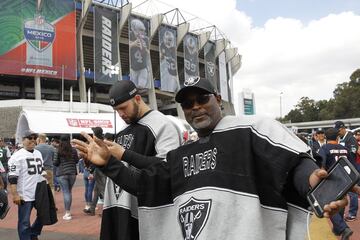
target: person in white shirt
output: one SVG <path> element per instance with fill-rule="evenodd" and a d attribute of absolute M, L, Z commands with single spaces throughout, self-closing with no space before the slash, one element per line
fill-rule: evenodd
<path fill-rule="evenodd" d="M 37 134 L 29 130 L 25 130 L 21 135 L 23 148 L 14 153 L 9 160 L 9 175 L 10 191 L 13 201 L 18 207 L 18 234 L 20 240 L 33 240 L 40 236 L 43 225 L 38 217 L 37 217 L 32 225 L 30 225 L 30 215 L 35 202 L 35 194 L 37 183 L 43 181 L 44 177 L 42 176 L 43 168 L 43 161 L 41 153 L 35 149 Z"/>

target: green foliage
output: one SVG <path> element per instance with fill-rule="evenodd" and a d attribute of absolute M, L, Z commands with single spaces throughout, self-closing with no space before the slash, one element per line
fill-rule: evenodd
<path fill-rule="evenodd" d="M 283 118 L 283 122 L 298 122 L 315 121 L 328 120 L 342 118 L 356 118 L 360 117 L 360 78 L 355 76 L 351 78 L 350 82 L 345 82 L 337 85 L 337 86 L 333 93 L 333 97 L 329 100 L 324 100 L 316 101 L 307 97 L 302 97 L 299 101 L 297 105 Z"/>

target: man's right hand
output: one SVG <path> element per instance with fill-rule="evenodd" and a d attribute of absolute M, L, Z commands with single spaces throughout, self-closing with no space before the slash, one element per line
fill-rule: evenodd
<path fill-rule="evenodd" d="M 74 143 L 76 148 L 79 150 L 81 156 L 85 159 L 90 161 L 94 164 L 98 166 L 103 166 L 107 164 L 111 156 L 111 154 L 109 150 L 103 141 L 95 137 L 93 138 L 85 132 L 81 132 L 81 135 L 85 137 L 88 142 L 89 143 L 86 143 L 80 140 L 76 139 L 72 140 L 72 143 Z"/>

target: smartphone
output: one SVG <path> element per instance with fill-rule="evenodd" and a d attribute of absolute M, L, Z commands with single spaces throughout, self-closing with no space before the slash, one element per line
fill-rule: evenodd
<path fill-rule="evenodd" d="M 358 182 L 359 178 L 359 173 L 346 157 L 340 157 L 336 163 L 328 170 L 328 176 L 320 181 L 307 195 L 307 199 L 315 213 L 318 217 L 322 218 L 324 213 L 323 209 L 325 205 L 329 203 L 343 198 L 352 187 Z"/>

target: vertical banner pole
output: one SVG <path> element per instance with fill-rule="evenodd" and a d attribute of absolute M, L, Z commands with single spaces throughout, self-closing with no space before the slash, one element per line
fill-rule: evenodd
<path fill-rule="evenodd" d="M 71 86 L 70 89 L 70 112 L 72 112 L 73 108 L 73 86 Z"/>
<path fill-rule="evenodd" d="M 61 99 L 62 103 L 64 100 L 64 65 L 62 65 L 62 81 L 61 96 L 62 96 Z"/>
<path fill-rule="evenodd" d="M 91 98 L 91 88 L 88 88 L 88 113 L 90 113 L 90 112 L 91 108 L 90 110 Z"/>

